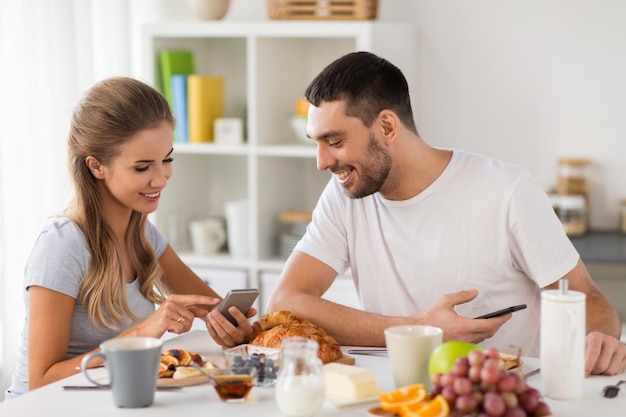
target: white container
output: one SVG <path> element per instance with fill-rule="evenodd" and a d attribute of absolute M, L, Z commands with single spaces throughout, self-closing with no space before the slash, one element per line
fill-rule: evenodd
<path fill-rule="evenodd" d="M 567 290 L 567 280 L 561 280 L 559 290 L 543 290 L 541 296 L 541 308 L 540 355 L 542 382 L 542 392 L 546 397 L 561 400 L 572 399 L 581 396 L 584 378 L 584 359 L 586 326 L 585 293 Z"/>
<path fill-rule="evenodd" d="M 249 255 L 249 224 L 248 220 L 249 212 L 249 204 L 247 199 L 235 200 L 225 203 L 225 212 L 227 227 L 227 239 L 230 255 L 235 258 L 247 258 Z"/>

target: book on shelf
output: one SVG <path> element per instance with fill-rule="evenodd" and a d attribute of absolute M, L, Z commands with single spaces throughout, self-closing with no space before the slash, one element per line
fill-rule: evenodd
<path fill-rule="evenodd" d="M 223 117 L 224 113 L 224 78 L 221 76 L 213 76 L 194 74 L 187 75 L 187 84 L 188 106 L 187 110 L 189 142 L 214 142 L 214 131 L 213 126 L 215 119 Z"/>
<path fill-rule="evenodd" d="M 177 142 L 189 142 L 188 131 L 188 114 L 187 75 L 183 74 L 172 74 L 170 79 L 172 98 L 171 106 L 176 122 L 176 126 L 174 134 L 174 140 Z"/>
<path fill-rule="evenodd" d="M 187 50 L 163 50 L 158 53 L 160 75 L 159 79 L 160 85 L 159 87 L 162 92 L 170 104 L 172 106 L 172 99 L 171 76 L 174 74 L 184 74 L 186 75 L 194 73 L 194 61 L 192 52 Z"/>

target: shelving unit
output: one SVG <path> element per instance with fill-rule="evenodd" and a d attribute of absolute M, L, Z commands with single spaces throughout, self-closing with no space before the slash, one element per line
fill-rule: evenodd
<path fill-rule="evenodd" d="M 225 76 L 225 116 L 243 118 L 246 133 L 245 144 L 238 146 L 219 146 L 215 144 L 174 143 L 174 174 L 161 200 L 159 209 L 151 218 L 189 265 L 197 270 L 232 269 L 245 272 L 248 286 L 261 286 L 261 274 L 277 276 L 285 261 L 278 256 L 279 213 L 287 209 L 312 210 L 331 174 L 316 170 L 316 149 L 314 143 L 306 143 L 295 137 L 290 124 L 294 103 L 317 73 L 336 58 L 352 51 L 365 50 L 384 56 L 400 68 L 411 82 L 416 64 L 415 53 L 415 31 L 410 23 L 365 21 L 263 21 L 259 22 L 214 21 L 148 25 L 144 29 L 144 76 L 146 82 L 158 86 L 157 53 L 164 49 L 187 49 L 193 51 L 196 73 Z M 188 222 L 197 218 L 224 215 L 225 201 L 248 198 L 250 209 L 248 221 L 250 246 L 248 259 L 233 259 L 227 252 L 209 256 L 197 256 L 190 252 Z"/>

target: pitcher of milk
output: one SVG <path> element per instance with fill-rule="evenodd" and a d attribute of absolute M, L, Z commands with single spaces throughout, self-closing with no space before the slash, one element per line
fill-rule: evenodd
<path fill-rule="evenodd" d="M 584 377 L 584 360 L 586 325 L 586 295 L 580 292 L 568 290 L 568 282 L 565 278 L 559 281 L 559 290 L 542 290 L 541 300 L 540 358 L 542 379 L 542 392 L 547 397 L 561 400 L 574 398 L 581 395 Z"/>
<path fill-rule="evenodd" d="M 304 337 L 290 337 L 282 341 L 281 365 L 275 388 L 275 396 L 278 407 L 282 414 L 287 417 L 312 417 L 318 415 L 322 407 L 325 397 L 325 383 L 321 360 L 318 357 L 318 342 Z"/>

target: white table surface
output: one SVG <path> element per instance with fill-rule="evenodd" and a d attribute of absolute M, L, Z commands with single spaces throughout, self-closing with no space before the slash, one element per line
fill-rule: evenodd
<path fill-rule="evenodd" d="M 137 409 L 123 409 L 113 406 L 111 391 L 67 391 L 62 389 L 62 385 L 90 385 L 82 374 L 78 374 L 0 404 L 0 416 L 24 417 L 59 416 L 69 417 L 130 416 L 170 417 L 175 416 L 203 416 L 207 415 L 220 416 L 246 417 L 281 416 L 274 400 L 273 388 L 254 387 L 245 403 L 226 403 L 221 401 L 211 385 L 207 384 L 187 387 L 177 391 L 156 391 L 154 404 L 150 407 Z M 619 376 L 592 376 L 584 381 L 584 394 L 575 400 L 561 401 L 546 399 L 555 417 L 582 417 L 594 416 L 611 417 L 626 416 L 626 386 L 623 386 L 617 398 L 607 399 L 602 396 L 602 389 L 605 385 L 614 383 L 621 379 L 626 379 L 626 373 Z M 214 343 L 206 331 L 196 330 L 165 341 L 164 348 L 183 348 L 200 354 L 204 357 L 212 357 L 221 358 L 221 348 Z M 356 360 L 356 365 L 370 369 L 376 375 L 378 391 L 387 391 L 394 388 L 388 364 L 388 358 L 384 356 L 353 355 Z M 343 417 L 366 417 L 368 409 L 377 406 L 376 402 L 339 408 L 327 401 L 318 417 L 338 416 Z M 524 373 L 538 368 L 539 360 L 535 358 L 524 358 Z M 541 373 L 527 379 L 530 385 L 541 388 Z"/>

